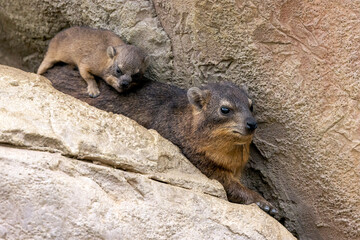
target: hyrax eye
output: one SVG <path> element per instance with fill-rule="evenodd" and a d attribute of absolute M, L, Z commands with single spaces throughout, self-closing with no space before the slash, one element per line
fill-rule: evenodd
<path fill-rule="evenodd" d="M 118 67 L 117 66 L 116 72 L 117 74 L 122 75 L 122 72 L 120 68 Z"/>
<path fill-rule="evenodd" d="M 230 109 L 226 107 L 221 107 L 220 109 L 221 113 L 226 114 L 230 113 Z"/>

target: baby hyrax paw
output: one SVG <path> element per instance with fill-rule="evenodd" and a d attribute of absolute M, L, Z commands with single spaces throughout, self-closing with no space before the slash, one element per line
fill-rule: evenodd
<path fill-rule="evenodd" d="M 124 92 L 123 91 L 123 90 L 119 83 L 117 82 L 116 82 L 111 85 L 114 89 L 120 93 Z"/>
<path fill-rule="evenodd" d="M 88 86 L 87 91 L 88 95 L 91 97 L 95 98 L 99 96 L 100 95 L 100 91 L 99 91 L 98 87 L 90 86 Z"/>
<path fill-rule="evenodd" d="M 105 81 L 117 91 L 120 93 L 124 92 L 123 91 L 123 90 L 120 84 L 118 79 L 117 78 L 113 76 L 110 76 L 106 78 Z"/>

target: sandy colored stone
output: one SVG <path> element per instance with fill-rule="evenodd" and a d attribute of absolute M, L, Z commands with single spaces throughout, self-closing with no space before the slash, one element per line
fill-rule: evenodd
<path fill-rule="evenodd" d="M 248 180 L 249 185 L 258 189 L 281 209 L 285 226 L 303 239 L 360 239 L 360 88 L 359 73 L 360 25 L 358 20 L 360 15 L 360 1 L 259 1 L 235 0 L 215 1 L 211 0 L 177 1 L 153 0 L 159 18 L 172 43 L 174 58 L 174 77 L 179 84 L 188 86 L 205 82 L 229 80 L 239 84 L 245 83 L 254 99 L 256 116 L 260 126 L 255 135 L 255 147 L 251 163 L 250 174 L 255 181 Z"/>
<path fill-rule="evenodd" d="M 67 156 L 98 162 L 128 171 L 146 174 L 151 178 L 186 188 L 197 190 L 226 199 L 226 195 L 220 183 L 209 179 L 203 175 L 181 154 L 179 149 L 161 136 L 154 130 L 149 131 L 126 117 L 99 110 L 54 89 L 46 78 L 9 67 L 0 65 L 0 87 L 1 91 L 0 106 L 0 142 L 26 148 L 60 153 Z"/>
<path fill-rule="evenodd" d="M 334 1 L 226 0 L 222 1 L 202 0 L 167 1 L 163 0 L 143 1 L 108 1 L 99 3 L 95 1 L 37 1 L 30 3 L 15 0 L 0 2 L 0 56 L 2 46 L 12 46 L 10 53 L 15 55 L 0 57 L 0 61 L 17 66 L 28 65 L 27 69 L 35 69 L 38 64 L 50 38 L 64 27 L 83 24 L 113 29 L 128 41 L 144 47 L 156 58 L 155 74 L 162 80 L 167 80 L 182 86 L 192 86 L 207 82 L 228 80 L 240 84 L 246 84 L 254 101 L 256 117 L 259 123 L 251 160 L 243 180 L 252 188 L 256 189 L 280 209 L 281 222 L 301 239 L 360 239 L 360 125 L 360 94 L 359 67 L 360 1 Z M 23 62 L 17 63 L 18 54 L 23 57 Z"/>
<path fill-rule="evenodd" d="M 64 157 L 57 153 L 41 152 L 0 146 L 0 238 L 9 239 L 162 239 L 203 239 L 280 240 L 285 239 L 289 240 L 294 238 L 281 224 L 254 205 L 245 205 L 233 204 L 218 198 L 151 180 L 143 175 L 124 171 Z"/>
<path fill-rule="evenodd" d="M 148 131 L 133 121 L 122 116 L 101 111 L 52 88 L 48 80 L 35 74 L 25 72 L 6 66 L 0 66 L 0 87 L 1 91 L 0 106 L 0 195 L 0 239 L 13 239 L 243 239 L 278 240 L 295 238 L 281 224 L 254 205 L 246 205 L 234 204 L 227 201 L 222 187 L 218 182 L 209 180 L 203 175 L 180 154 L 179 149 L 152 130 Z M 93 163 L 106 163 L 106 165 L 98 165 Z"/>

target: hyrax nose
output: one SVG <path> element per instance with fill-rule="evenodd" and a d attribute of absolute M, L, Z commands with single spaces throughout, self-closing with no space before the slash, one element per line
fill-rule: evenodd
<path fill-rule="evenodd" d="M 129 81 L 123 81 L 121 84 L 122 89 L 123 88 L 127 88 L 129 85 Z"/>
<path fill-rule="evenodd" d="M 246 128 L 251 131 L 253 131 L 257 128 L 257 124 L 256 121 L 252 120 L 248 121 L 247 122 Z"/>

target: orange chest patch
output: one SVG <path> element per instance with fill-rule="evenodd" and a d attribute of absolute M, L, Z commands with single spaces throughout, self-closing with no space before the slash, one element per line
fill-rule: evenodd
<path fill-rule="evenodd" d="M 201 149 L 207 158 L 226 169 L 233 172 L 236 176 L 243 169 L 249 158 L 250 143 L 240 145 L 225 146 L 217 145 L 209 145 L 205 146 Z"/>

